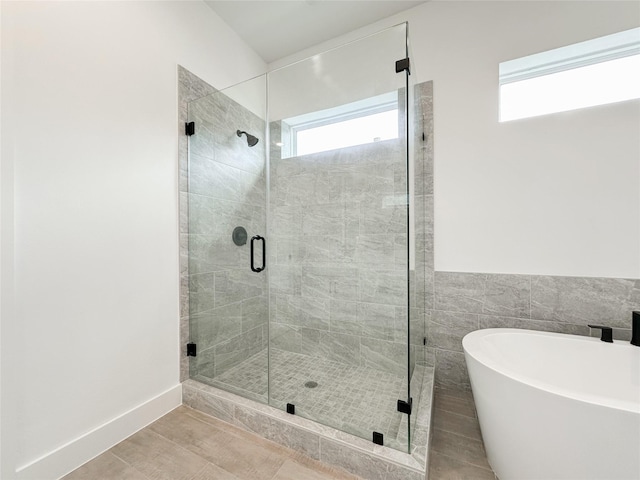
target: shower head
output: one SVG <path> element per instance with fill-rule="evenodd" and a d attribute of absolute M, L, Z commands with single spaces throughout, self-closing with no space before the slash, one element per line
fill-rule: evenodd
<path fill-rule="evenodd" d="M 258 138 L 244 131 L 238 130 L 237 131 L 237 137 L 241 137 L 242 134 L 246 135 L 248 146 L 251 147 L 255 146 L 258 142 Z"/>

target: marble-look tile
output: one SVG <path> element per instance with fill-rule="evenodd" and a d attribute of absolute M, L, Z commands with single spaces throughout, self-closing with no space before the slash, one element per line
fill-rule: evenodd
<path fill-rule="evenodd" d="M 374 203 L 369 203 L 361 202 L 359 212 L 359 228 L 360 234 L 382 234 L 407 233 L 407 219 L 408 213 L 406 205 L 385 205 L 380 197 L 378 202 Z"/>
<path fill-rule="evenodd" d="M 401 375 L 406 375 L 408 357 L 406 342 L 404 343 L 386 341 L 373 338 L 361 337 L 361 365 Z"/>
<path fill-rule="evenodd" d="M 387 270 L 370 268 L 372 269 L 360 269 L 358 273 L 359 287 L 358 297 L 361 302 L 379 303 L 391 305 L 406 306 L 408 297 L 407 286 L 407 272 L 402 270 Z"/>
<path fill-rule="evenodd" d="M 592 323 L 602 324 L 614 327 L 628 328 L 631 321 L 631 311 L 640 309 L 640 280 L 607 278 L 566 277 L 550 276 L 533 276 L 532 281 L 531 301 L 532 305 L 532 318 L 543 320 L 549 320 L 578 325 Z"/>
<path fill-rule="evenodd" d="M 361 335 L 388 341 L 395 341 L 406 340 L 407 334 L 407 323 L 406 308 L 403 316 L 397 314 L 396 309 L 400 309 L 403 307 L 396 307 L 392 305 L 365 303 L 359 302 L 357 305 L 357 321 L 362 326 Z"/>
<path fill-rule="evenodd" d="M 465 335 L 479 328 L 478 315 L 476 314 L 438 311 L 436 309 L 432 314 L 427 324 L 427 345 L 431 347 L 460 352 L 463 352 L 462 344 L 462 340 Z"/>
<path fill-rule="evenodd" d="M 289 352 L 298 353 L 302 353 L 302 336 L 299 327 L 284 324 L 272 323 L 269 329 L 270 342 L 271 348 L 283 350 Z"/>
<path fill-rule="evenodd" d="M 270 268 L 270 275 L 269 279 L 270 283 L 270 292 L 276 294 L 281 294 L 300 295 L 303 282 L 303 269 L 298 266 L 272 265 Z"/>
<path fill-rule="evenodd" d="M 99 478 L 106 480 L 148 480 L 148 477 L 119 458 L 109 451 L 107 451 L 64 477 L 63 480 L 91 480 Z"/>
<path fill-rule="evenodd" d="M 180 317 L 188 317 L 189 313 L 189 275 L 182 275 L 180 278 Z"/>
<path fill-rule="evenodd" d="M 185 276 L 189 274 L 189 245 L 188 234 L 179 234 L 180 250 L 180 256 L 179 260 L 180 266 L 180 275 Z"/>
<path fill-rule="evenodd" d="M 313 173 L 306 173 L 298 175 L 294 177 L 273 177 L 271 183 L 271 206 L 286 206 L 299 205 L 303 206 L 320 205 L 329 203 L 342 202 L 345 197 L 345 185 L 339 175 L 334 175 L 326 170 Z"/>
<path fill-rule="evenodd" d="M 191 336 L 191 340 L 197 344 L 199 350 L 204 350 L 211 347 L 234 338 L 242 333 L 242 303 L 238 302 L 200 313 L 192 313 L 190 317 Z"/>
<path fill-rule="evenodd" d="M 239 247 L 230 242 L 228 236 L 212 235 L 201 235 L 191 234 L 188 239 L 189 245 L 189 253 L 188 266 L 189 270 L 192 274 L 213 272 L 223 270 L 246 267 L 250 263 L 248 246 Z"/>
<path fill-rule="evenodd" d="M 344 268 L 322 267 L 304 266 L 302 269 L 302 279 L 301 292 L 303 297 L 321 297 L 333 299 L 354 301 L 358 299 L 358 269 L 346 267 Z"/>
<path fill-rule="evenodd" d="M 374 267 L 380 265 L 387 264 L 396 265 L 396 235 L 390 234 L 361 234 L 355 237 L 355 249 L 353 250 L 352 258 L 355 263 L 365 266 L 370 266 Z M 406 262 L 406 254 L 405 256 L 405 264 Z"/>
<path fill-rule="evenodd" d="M 179 342 L 180 352 L 180 382 L 183 382 L 189 378 L 189 359 L 193 357 L 186 357 L 186 345 L 190 340 L 189 321 L 189 317 L 180 317 L 180 338 Z"/>
<path fill-rule="evenodd" d="M 589 328 L 585 325 L 576 325 L 551 321 L 546 321 L 495 316 L 491 315 L 478 315 L 480 329 L 493 328 L 513 328 L 552 332 L 579 335 L 589 335 Z"/>
<path fill-rule="evenodd" d="M 189 314 L 195 314 L 214 308 L 214 274 L 210 273 L 206 273 L 204 274 L 193 274 L 189 276 Z"/>
<path fill-rule="evenodd" d="M 325 438 L 321 438 L 321 461 L 329 463 L 340 467 L 348 471 L 357 473 L 365 478 L 372 480 L 424 480 L 424 473 L 401 466 L 397 464 L 388 463 L 365 452 L 349 449 L 345 449 L 342 444 Z"/>
<path fill-rule="evenodd" d="M 362 332 L 362 324 L 358 321 L 357 314 L 357 307 L 358 303 L 353 301 L 345 301 L 334 299 L 330 299 L 330 331 L 338 333 L 346 333 L 354 335 L 360 335 Z"/>
<path fill-rule="evenodd" d="M 240 270 L 228 270 L 215 273 L 215 305 L 217 307 L 264 295 L 266 291 L 266 278 L 264 274 L 258 274 L 251 271 L 248 267 Z"/>
<path fill-rule="evenodd" d="M 214 159 L 192 154 L 190 166 L 190 180 L 189 191 L 193 194 L 197 194 L 205 196 L 211 196 L 219 199 L 261 206 L 265 205 L 265 179 L 263 175 L 244 171 L 215 161 Z"/>
<path fill-rule="evenodd" d="M 202 469 L 207 463 L 204 459 L 188 450 L 177 445 L 151 430 L 143 429 L 112 448 L 110 452 L 150 478 L 161 480 L 188 480 Z"/>
<path fill-rule="evenodd" d="M 522 275 L 513 275 L 447 272 L 435 272 L 435 309 L 439 310 L 460 312 L 493 314 L 524 318 L 530 318 L 530 277 Z"/>
<path fill-rule="evenodd" d="M 464 390 L 470 390 L 470 382 L 465 362 L 464 353 L 445 350 L 436 349 L 436 385 L 448 388 L 458 388 Z"/>
<path fill-rule="evenodd" d="M 320 440 L 318 435 L 280 421 L 272 417 L 267 416 L 246 408 L 235 406 L 235 413 L 236 423 L 246 430 L 256 433 L 262 437 L 275 442 L 286 447 L 302 453 L 312 458 L 316 459 L 320 459 Z"/>
<path fill-rule="evenodd" d="M 183 384 L 183 404 L 195 410 L 217 418 L 228 423 L 234 423 L 234 402 L 214 395 L 210 395 L 205 392 L 193 387 L 188 381 Z"/>
<path fill-rule="evenodd" d="M 300 328 L 301 340 L 301 353 L 315 357 L 323 358 L 332 361 L 343 363 L 350 365 L 356 365 L 360 363 L 360 339 L 356 336 L 317 330 L 306 328 Z"/>
<path fill-rule="evenodd" d="M 247 331 L 260 325 L 266 324 L 269 322 L 268 311 L 268 303 L 266 294 L 248 299 L 241 302 L 242 317 L 241 321 L 242 331 Z"/>
<path fill-rule="evenodd" d="M 276 301 L 276 314 L 278 322 L 283 323 L 322 330 L 329 330 L 330 308 L 330 300 L 326 298 L 310 297 L 303 297 L 291 295 L 278 295 Z"/>
<path fill-rule="evenodd" d="M 435 452 L 430 455 L 430 466 L 428 478 L 432 480 L 495 480 L 494 473 L 489 469 L 475 466 L 460 460 L 457 457 L 456 452 L 451 452 L 450 456 Z"/>
<path fill-rule="evenodd" d="M 319 236 L 326 235 L 350 235 L 357 234 L 358 230 L 358 213 L 357 206 L 343 202 L 339 203 L 329 203 L 321 205 L 310 205 L 302 209 L 301 213 L 302 225 L 302 234 L 307 235 Z"/>
<path fill-rule="evenodd" d="M 236 365 L 240 362 L 258 353 L 263 347 L 263 331 L 262 327 L 257 327 L 230 339 L 215 346 L 215 371 L 216 375 L 220 374 Z"/>

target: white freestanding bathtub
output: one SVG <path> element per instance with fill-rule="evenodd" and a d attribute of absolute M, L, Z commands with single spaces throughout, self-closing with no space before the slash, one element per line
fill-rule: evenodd
<path fill-rule="evenodd" d="M 489 463 L 500 480 L 548 480 L 561 479 L 584 480 L 640 480 L 640 348 L 621 341 L 606 344 L 597 338 L 515 329 L 486 329 L 472 332 L 464 337 L 463 346 L 482 433 Z"/>

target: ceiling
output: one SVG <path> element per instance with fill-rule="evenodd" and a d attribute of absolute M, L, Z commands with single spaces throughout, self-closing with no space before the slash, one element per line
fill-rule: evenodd
<path fill-rule="evenodd" d="M 426 2 L 425 1 L 391 0 L 290 0 L 283 1 L 269 0 L 254 1 L 236 0 L 205 0 L 206 4 L 211 8 L 253 49 L 262 57 L 265 62 L 269 63 L 369 24 Z"/>

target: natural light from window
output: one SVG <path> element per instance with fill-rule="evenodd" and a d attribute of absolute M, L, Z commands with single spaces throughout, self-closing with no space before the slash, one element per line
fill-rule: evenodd
<path fill-rule="evenodd" d="M 316 127 L 296 131 L 296 155 L 303 155 L 379 141 L 393 139 L 398 137 L 398 109 L 390 110 Z"/>
<path fill-rule="evenodd" d="M 572 110 L 640 98 L 640 28 L 615 34 L 522 58 L 500 64 L 500 118 L 501 122 Z"/>

